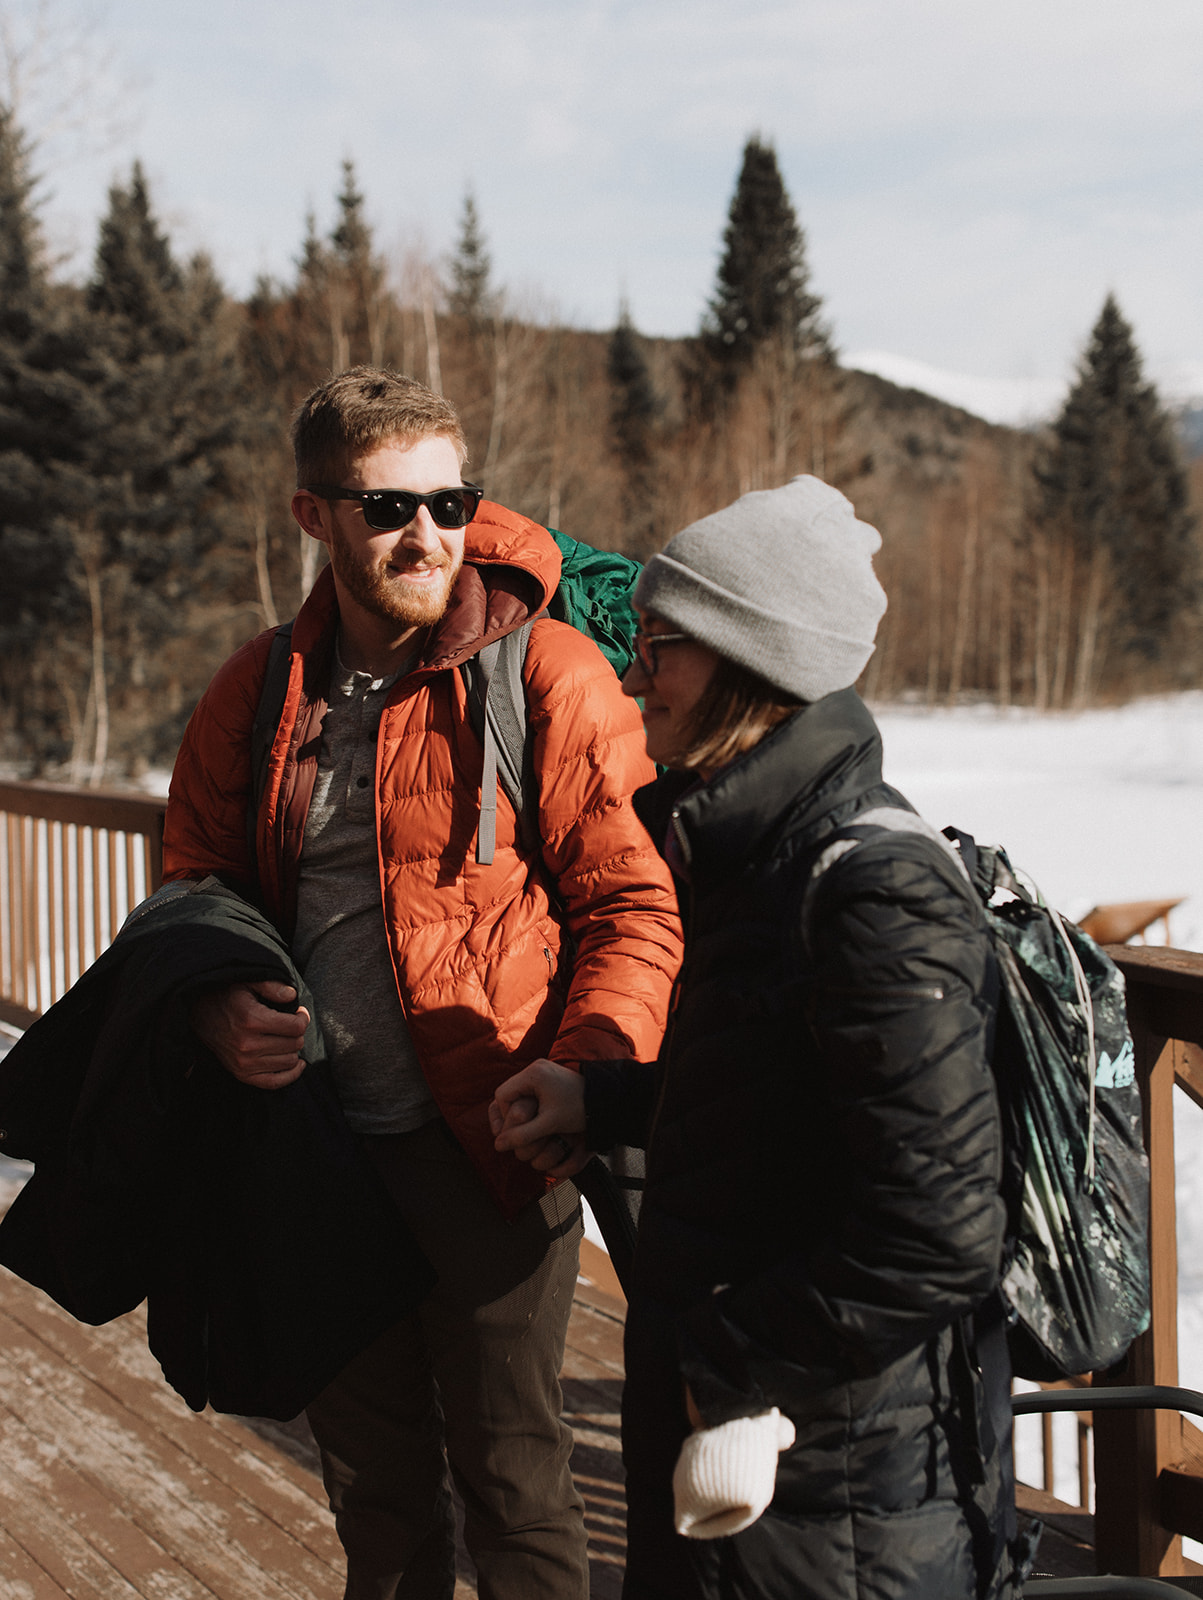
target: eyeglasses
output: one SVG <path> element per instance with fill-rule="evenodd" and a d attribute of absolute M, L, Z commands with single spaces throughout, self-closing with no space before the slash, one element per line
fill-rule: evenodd
<path fill-rule="evenodd" d="M 658 651 L 662 645 L 693 641 L 691 636 L 685 633 L 668 633 L 648 634 L 637 630 L 633 636 L 633 643 L 635 658 L 642 671 L 649 677 L 655 677 L 659 672 Z"/>
<path fill-rule="evenodd" d="M 365 524 L 374 531 L 387 532 L 408 526 L 417 515 L 420 506 L 425 506 L 438 528 L 449 529 L 465 527 L 474 518 L 484 491 L 479 487 L 469 484 L 441 489 L 425 494 L 400 490 L 359 491 L 334 485 L 307 485 L 308 491 L 327 500 L 352 500 L 361 502 Z"/>

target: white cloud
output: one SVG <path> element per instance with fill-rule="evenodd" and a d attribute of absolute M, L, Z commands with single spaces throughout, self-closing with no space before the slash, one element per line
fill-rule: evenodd
<path fill-rule="evenodd" d="M 1203 163 L 1203 5 L 1190 0 L 998 0 L 989 8 L 959 0 L 744 0 L 448 0 L 356 0 L 335 16 L 325 0 L 109 1 L 109 29 L 120 54 L 148 80 L 140 131 L 121 156 L 144 155 L 165 214 L 184 217 L 188 245 L 209 244 L 225 276 L 241 290 L 262 268 L 288 273 L 311 204 L 328 220 L 341 157 L 351 154 L 383 238 L 411 227 L 442 249 L 452 240 L 465 181 L 473 181 L 499 276 L 534 283 L 590 325 L 608 325 L 624 282 L 638 323 L 649 331 L 683 333 L 695 327 L 708 294 L 742 142 L 755 129 L 772 137 L 809 239 L 814 277 L 843 346 L 912 350 L 939 366 L 1011 377 L 1065 375 L 1108 289 L 1114 288 L 1151 359 L 1203 359 L 1203 307 L 1197 289 L 1203 225 L 1197 175 Z M 87 240 L 115 159 L 107 154 L 89 169 L 55 172 L 57 226 Z"/>

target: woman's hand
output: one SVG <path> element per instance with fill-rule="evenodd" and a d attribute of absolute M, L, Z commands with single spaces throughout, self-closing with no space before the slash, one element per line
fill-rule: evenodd
<path fill-rule="evenodd" d="M 585 1144 L 584 1083 L 579 1073 L 545 1059 L 530 1064 L 499 1086 L 488 1112 L 496 1150 L 511 1152 L 537 1170 L 559 1179 L 576 1175 L 591 1156 Z"/>

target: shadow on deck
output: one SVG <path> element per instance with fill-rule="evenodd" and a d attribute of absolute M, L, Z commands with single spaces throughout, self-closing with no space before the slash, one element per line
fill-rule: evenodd
<path fill-rule="evenodd" d="M 289 1424 L 192 1413 L 165 1382 L 146 1345 L 144 1314 L 138 1311 L 98 1329 L 79 1325 L 44 1295 L 0 1268 L 0 1600 L 340 1600 L 345 1568 L 319 1475 L 316 1449 L 303 1418 Z M 566 1417 L 575 1432 L 574 1474 L 586 1505 L 593 1600 L 619 1600 L 625 1549 L 625 1508 L 619 1444 L 623 1302 L 606 1278 L 608 1262 L 587 1245 L 570 1327 L 563 1379 Z M 1021 1513 L 1040 1515 L 1047 1523 L 1036 1566 L 1041 1573 L 1065 1578 L 1094 1572 L 1094 1518 L 1038 1490 L 1020 1486 Z M 471 1566 L 461 1546 L 457 1600 L 475 1596 Z M 1203 1580 L 1179 1578 L 1183 1591 L 1203 1595 Z"/>
<path fill-rule="evenodd" d="M 304 1424 L 248 1424 L 211 1413 L 196 1415 L 167 1387 L 146 1345 L 143 1313 L 136 1312 L 98 1329 L 79 1325 L 44 1295 L 0 1269 L 0 1600 L 337 1600 L 343 1589 L 344 1564 L 317 1470 L 316 1452 Z M 582 1280 L 573 1316 L 564 1373 L 565 1403 L 577 1440 L 573 1466 L 587 1507 L 594 1597 L 617 1600 L 625 1545 L 622 1477 L 618 1451 L 618 1398 L 621 1387 L 621 1304 Z M 465 1556 L 456 1600 L 476 1594 Z"/>

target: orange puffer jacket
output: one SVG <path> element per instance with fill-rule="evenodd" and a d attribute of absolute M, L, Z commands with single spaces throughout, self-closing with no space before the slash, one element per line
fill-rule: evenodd
<path fill-rule="evenodd" d="M 681 949 L 680 929 L 671 877 L 629 803 L 632 792 L 652 776 L 637 712 L 593 642 L 565 624 L 541 618 L 533 628 L 524 668 L 539 796 L 540 859 L 523 855 L 510 803 L 498 794 L 496 854 L 488 866 L 474 860 L 483 753 L 469 720 L 460 663 L 543 608 L 559 579 L 559 552 L 545 529 L 487 501 L 467 531 L 465 559 L 447 614 L 429 639 L 422 662 L 392 686 L 381 721 L 377 750 L 376 810 L 384 917 L 401 1000 L 425 1076 L 448 1123 L 507 1213 L 540 1191 L 544 1181 L 512 1156 L 494 1153 L 486 1109 L 500 1081 L 531 1059 L 656 1058 Z M 242 646 L 219 670 L 188 725 L 172 777 L 164 837 L 165 878 L 184 879 L 215 873 L 237 885 L 258 883 L 267 908 L 287 937 L 292 932 L 304 821 L 313 789 L 337 615 L 334 585 L 326 568 L 295 621 L 287 692 L 258 819 L 256 872 L 250 863 L 247 834 L 251 730 L 266 669 L 271 631 Z M 560 957 L 567 933 L 576 953 Z"/>

